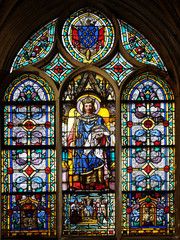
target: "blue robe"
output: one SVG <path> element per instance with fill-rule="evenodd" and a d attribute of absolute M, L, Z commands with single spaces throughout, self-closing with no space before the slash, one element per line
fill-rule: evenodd
<path fill-rule="evenodd" d="M 103 118 L 97 115 L 96 115 L 88 117 L 82 116 L 79 117 L 78 122 L 77 130 L 73 129 L 77 131 L 76 140 L 76 147 L 83 147 L 83 148 L 77 149 L 76 149 L 75 153 L 73 169 L 75 175 L 82 174 L 87 174 L 91 172 L 96 169 L 103 167 L 104 163 L 103 159 L 98 158 L 94 153 L 94 150 L 92 150 L 86 155 L 84 154 L 84 147 L 86 141 L 94 126 L 100 125 L 107 129 L 104 122 Z M 91 149 L 91 146 L 88 148 Z"/>

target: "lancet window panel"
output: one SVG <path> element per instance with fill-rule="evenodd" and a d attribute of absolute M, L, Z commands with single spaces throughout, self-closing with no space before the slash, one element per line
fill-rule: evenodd
<path fill-rule="evenodd" d="M 64 207 L 63 218 L 63 235 L 68 236 L 80 235 L 85 236 L 92 236 L 96 235 L 101 236 L 108 235 L 112 236 L 115 235 L 115 96 L 113 88 L 106 79 L 95 73 L 91 72 L 85 72 L 75 77 L 67 86 L 62 97 L 63 116 L 62 123 L 62 141 L 63 145 L 62 162 L 62 175 L 63 203 Z"/>
<path fill-rule="evenodd" d="M 156 234 L 165 235 L 173 234 L 175 230 L 174 215 L 175 208 L 174 203 L 175 180 L 174 176 L 175 170 L 175 114 L 174 95 L 168 84 L 159 77 L 150 73 L 144 73 L 133 80 L 128 84 L 122 95 L 121 113 L 122 119 L 121 129 L 122 135 L 122 193 L 123 200 L 122 233 L 126 235 Z"/>
<path fill-rule="evenodd" d="M 33 235 L 50 236 L 56 234 L 56 159 L 54 135 L 54 110 L 55 112 L 54 100 L 55 100 L 53 91 L 50 85 L 41 78 L 33 74 L 23 74 L 12 82 L 8 87 L 4 95 L 3 103 L 4 105 L 4 138 L 2 154 L 2 220 L 2 232 L 4 237 Z"/>

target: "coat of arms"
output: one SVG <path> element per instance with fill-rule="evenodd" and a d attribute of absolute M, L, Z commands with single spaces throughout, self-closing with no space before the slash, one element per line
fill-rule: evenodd
<path fill-rule="evenodd" d="M 62 41 L 64 46 L 67 51 L 72 57 L 80 62 L 87 63 L 94 63 L 102 59 L 111 51 L 114 44 L 115 34 L 113 25 L 109 19 L 99 11 L 89 8 L 84 8 L 74 13 L 69 17 L 64 24 L 62 32 Z"/>
<path fill-rule="evenodd" d="M 86 63 L 91 63 L 92 61 L 91 56 L 95 54 L 104 47 L 104 32 L 105 28 L 102 26 L 100 26 L 96 25 L 96 21 L 93 20 L 95 19 L 89 18 L 85 18 L 84 21 L 79 21 L 80 25 L 74 25 L 72 28 L 72 43 L 75 48 L 79 50 L 86 58 L 82 61 Z"/>

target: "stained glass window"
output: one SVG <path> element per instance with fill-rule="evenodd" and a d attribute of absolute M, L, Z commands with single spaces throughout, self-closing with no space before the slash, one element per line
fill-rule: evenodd
<path fill-rule="evenodd" d="M 120 86 L 122 82 L 135 68 L 134 66 L 129 63 L 125 59 L 120 53 L 117 53 L 109 63 L 102 67 L 102 69 L 106 71 L 115 81 L 118 86 Z"/>
<path fill-rule="evenodd" d="M 54 81 L 60 84 L 66 78 L 68 74 L 72 72 L 74 68 L 71 64 L 64 59 L 60 53 L 59 53 L 57 54 L 56 54 L 54 58 L 53 58 L 49 64 L 42 68 Z"/>
<path fill-rule="evenodd" d="M 4 137 L 2 155 L 2 230 L 3 237 L 33 235 L 50 236 L 55 234 L 56 218 L 56 168 L 54 142 L 54 113 L 55 109 L 54 102 L 54 94 L 51 86 L 38 76 L 31 74 L 23 74 L 12 82 L 8 87 L 5 93 L 3 102 L 4 106 Z"/>
<path fill-rule="evenodd" d="M 54 42 L 55 36 L 55 28 L 56 20 L 53 20 L 53 21 L 47 24 L 32 36 L 24 45 L 20 50 L 15 58 L 11 68 L 10 72 L 24 66 L 35 63 L 45 57 L 49 53 L 52 48 Z"/>
<path fill-rule="evenodd" d="M 44 79 L 32 73 L 24 73 L 9 84 L 4 94 L 3 100 L 2 165 L 1 174 L 2 178 L 2 234 L 4 238 L 29 236 L 52 237 L 56 235 L 56 213 L 62 228 L 58 225 L 58 233 L 68 239 L 77 236 L 88 237 L 92 236 L 109 237 L 121 236 L 170 235 L 175 233 L 175 203 L 174 199 L 175 185 L 175 110 L 174 95 L 168 83 L 153 73 L 146 72 L 134 78 L 136 71 L 142 72 L 141 65 L 145 69 L 145 64 L 151 64 L 158 68 L 156 72 L 164 71 L 164 75 L 169 74 L 160 56 L 148 40 L 137 30 L 123 21 L 117 19 L 120 29 L 120 35 L 115 34 L 114 22 L 103 13 L 87 6 L 72 13 L 61 26 L 61 18 L 57 18 L 47 24 L 30 37 L 19 51 L 12 64 L 10 73 L 24 66 L 36 63 Z M 58 205 L 56 209 L 56 163 L 59 170 L 58 174 L 62 179 L 62 185 L 58 187 L 58 191 L 62 190 L 62 198 L 58 200 Z M 60 115 L 56 118 L 59 133 L 55 136 L 55 99 L 61 99 L 57 103 Z M 122 185 L 115 189 L 116 173 L 122 172 L 119 178 Z M 55 142 L 61 148 L 56 158 Z M 125 87 L 121 84 L 127 78 L 131 79 Z M 117 110 L 117 106 L 121 106 L 121 120 Z M 116 129 L 115 123 L 121 121 L 121 126 Z M 111 80 L 116 82 L 115 90 L 111 84 Z M 48 82 L 52 80 L 54 91 Z M 62 207 L 62 215 L 56 211 Z M 134 66 L 135 60 L 139 61 L 138 66 Z M 123 56 L 122 46 L 127 53 Z M 121 223 L 117 220 L 121 213 Z M 127 62 L 124 56 L 130 55 Z M 115 153 L 115 148 L 122 150 Z M 110 80 L 105 79 L 108 73 Z M 80 70 L 79 66 L 86 66 Z M 122 199 L 117 200 L 120 194 Z"/>
<path fill-rule="evenodd" d="M 167 83 L 159 77 L 150 73 L 145 73 L 136 78 L 129 83 L 123 93 L 122 98 L 122 105 L 121 109 L 122 117 L 122 123 L 121 127 L 122 135 L 122 179 L 123 203 L 122 226 L 122 233 L 126 235 L 155 234 L 162 235 L 173 234 L 175 230 L 174 215 L 175 208 L 174 205 L 174 199 L 175 181 L 174 176 L 175 170 L 174 166 L 175 150 L 175 131 L 174 127 L 175 115 L 174 96 L 172 91 Z"/>
<path fill-rule="evenodd" d="M 75 235 L 92 236 L 96 235 L 100 236 L 107 235 L 111 236 L 115 235 L 115 156 L 115 97 L 113 89 L 106 79 L 99 75 L 92 72 L 86 72 L 76 76 L 70 83 L 65 90 L 62 98 L 63 110 L 62 133 L 63 152 L 62 155 L 62 183 L 64 204 L 63 223 L 63 235 L 71 236 Z"/>
<path fill-rule="evenodd" d="M 162 60 L 157 52 L 148 40 L 138 31 L 134 28 L 128 24 L 121 20 L 122 21 L 119 21 L 121 33 L 121 37 L 122 43 L 126 51 L 134 58 L 140 62 L 148 64 L 152 64 L 161 69 L 162 70 L 166 71 L 167 70 Z"/>
<path fill-rule="evenodd" d="M 81 62 L 86 63 L 94 63 L 100 60 L 106 56 L 109 52 L 113 46 L 115 37 L 114 30 L 113 26 L 110 20 L 103 14 L 96 10 L 89 8 L 84 8 L 74 13 L 68 18 L 63 27 L 62 34 L 62 40 L 65 47 L 68 53 L 75 59 Z"/>

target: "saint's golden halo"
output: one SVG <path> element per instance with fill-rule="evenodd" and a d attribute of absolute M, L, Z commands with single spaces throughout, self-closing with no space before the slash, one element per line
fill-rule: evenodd
<path fill-rule="evenodd" d="M 83 95 L 77 99 L 77 110 L 82 116 L 83 112 L 83 101 L 87 98 L 91 98 L 94 102 L 95 112 L 94 112 L 96 115 L 99 111 L 101 106 L 100 105 L 101 100 L 97 96 L 89 94 L 84 94 L 86 95 Z"/>

